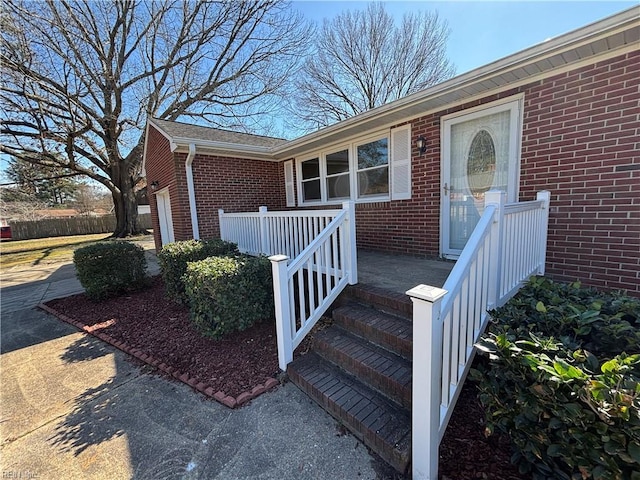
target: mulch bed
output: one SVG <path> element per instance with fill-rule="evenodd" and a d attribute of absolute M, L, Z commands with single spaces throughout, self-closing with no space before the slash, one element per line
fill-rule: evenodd
<path fill-rule="evenodd" d="M 232 408 L 244 403 L 278 384 L 275 378 L 279 373 L 275 327 L 273 322 L 262 322 L 242 332 L 238 332 L 219 340 L 203 337 L 190 321 L 188 309 L 166 298 L 163 282 L 160 277 L 154 277 L 150 288 L 97 303 L 90 301 L 84 294 L 80 294 L 47 302 L 43 307 L 57 316 L 158 368 L 163 372 L 188 384 L 205 394 Z"/>
<path fill-rule="evenodd" d="M 50 301 L 40 307 L 62 319 L 157 368 L 160 373 L 182 381 L 197 390 L 232 408 L 243 404 L 279 384 L 279 373 L 274 322 L 268 321 L 218 340 L 203 337 L 190 322 L 188 309 L 166 298 L 163 281 L 156 276 L 149 288 L 98 303 L 92 302 L 83 294 Z M 524 478 L 509 461 L 511 452 L 508 437 L 495 435 L 489 438 L 484 437 L 484 412 L 478 400 L 475 386 L 470 382 L 466 382 L 440 447 L 440 479 L 445 480 L 489 479 L 498 480 L 515 480 Z M 379 465 L 380 479 L 400 479 L 405 478 L 389 469 Z M 306 339 L 298 350 L 308 350 L 311 341 Z"/>

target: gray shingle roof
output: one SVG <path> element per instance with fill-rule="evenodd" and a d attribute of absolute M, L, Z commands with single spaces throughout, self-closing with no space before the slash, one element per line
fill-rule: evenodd
<path fill-rule="evenodd" d="M 161 128 L 169 137 L 220 142 L 235 144 L 257 146 L 272 147 L 286 142 L 286 140 L 277 138 L 256 135 L 219 129 L 215 128 L 157 119 L 153 118 L 153 122 Z"/>

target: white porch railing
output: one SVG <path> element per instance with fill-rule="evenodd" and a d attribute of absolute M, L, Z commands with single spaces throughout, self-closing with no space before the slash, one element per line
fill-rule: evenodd
<path fill-rule="evenodd" d="M 439 445 L 475 354 L 474 345 L 486 326 L 489 317 L 487 311 L 503 304 L 516 293 L 525 280 L 532 275 L 544 273 L 550 193 L 545 191 L 538 193 L 536 201 L 506 204 L 503 192 L 491 191 L 485 195 L 485 209 L 483 214 L 442 289 L 421 284 L 407 292 L 413 302 L 412 459 L 413 479 L 437 479 Z"/>
<path fill-rule="evenodd" d="M 259 213 L 226 213 L 219 209 L 221 239 L 237 243 L 240 251 L 255 255 L 263 254 L 270 255 L 273 275 L 279 366 L 284 371 L 293 358 L 294 350 L 347 285 L 357 283 L 357 260 L 355 226 L 355 208 L 353 202 L 344 202 L 342 210 L 323 210 L 268 212 L 266 207 L 260 207 Z"/>
<path fill-rule="evenodd" d="M 269 255 L 284 254 L 291 258 L 297 257 L 328 225 L 342 210 L 268 211 L 266 206 L 260 206 L 258 212 L 226 213 L 220 208 L 219 213 L 220 234 L 222 239 L 236 243 L 240 251 L 252 255 Z"/>

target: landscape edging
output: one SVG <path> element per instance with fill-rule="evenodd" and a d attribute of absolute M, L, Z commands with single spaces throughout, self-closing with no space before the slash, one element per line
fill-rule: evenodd
<path fill-rule="evenodd" d="M 157 369 L 208 397 L 213 399 L 231 409 L 241 406 L 265 392 L 271 390 L 281 382 L 270 376 L 263 384 L 259 384 L 248 391 L 241 393 L 236 398 L 221 391 L 214 392 L 214 388 L 194 377 L 190 377 L 188 373 L 180 371 L 141 351 L 115 339 L 110 336 L 71 318 L 50 307 L 44 303 L 39 303 L 37 307 L 53 315 L 59 319 L 74 326 L 84 333 L 91 335 L 111 345 L 116 348 Z"/>

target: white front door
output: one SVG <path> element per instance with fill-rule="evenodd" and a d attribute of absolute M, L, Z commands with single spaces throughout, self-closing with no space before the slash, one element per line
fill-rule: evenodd
<path fill-rule="evenodd" d="M 441 184 L 442 188 L 441 205 L 441 245 L 442 255 L 447 258 L 458 258 L 484 210 L 484 193 L 492 188 L 506 192 L 508 202 L 516 201 L 518 192 L 520 155 L 521 127 L 521 109 L 522 97 L 457 113 L 442 119 L 442 131 Z"/>
<path fill-rule="evenodd" d="M 156 199 L 158 215 L 160 230 L 161 242 L 163 246 L 174 241 L 174 235 L 169 190 L 167 188 L 156 193 Z"/>

